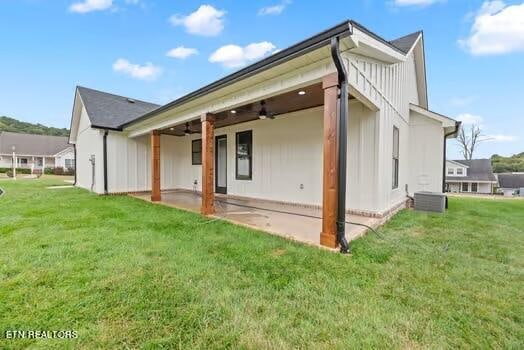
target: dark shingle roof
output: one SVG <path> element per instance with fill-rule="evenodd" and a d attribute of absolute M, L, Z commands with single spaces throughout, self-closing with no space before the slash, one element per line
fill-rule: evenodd
<path fill-rule="evenodd" d="M 12 147 L 15 146 L 15 153 L 20 155 L 51 156 L 56 154 L 70 147 L 67 137 L 52 136 L 42 135 L 24 134 L 9 132 L 0 132 L 0 154 L 12 154 L 13 150 Z"/>
<path fill-rule="evenodd" d="M 490 159 L 475 159 L 473 160 L 454 160 L 454 162 L 460 163 L 469 167 L 467 170 L 467 176 L 446 176 L 446 180 L 469 181 L 497 181 L 493 171 Z"/>
<path fill-rule="evenodd" d="M 524 173 L 522 174 L 500 174 L 498 175 L 499 185 L 501 188 L 524 188 Z"/>
<path fill-rule="evenodd" d="M 103 128 L 110 128 L 115 129 L 122 125 L 158 108 L 159 105 L 126 97 L 120 96 L 83 87 L 76 87 L 89 116 L 92 126 Z"/>
<path fill-rule="evenodd" d="M 389 43 L 405 53 L 408 53 L 411 49 L 422 32 L 421 31 L 417 31 L 417 32 L 412 33 L 402 37 L 396 39 L 389 42 Z"/>

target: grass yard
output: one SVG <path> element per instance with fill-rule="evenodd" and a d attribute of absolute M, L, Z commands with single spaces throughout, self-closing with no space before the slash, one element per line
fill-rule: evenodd
<path fill-rule="evenodd" d="M 381 237 L 371 234 L 353 243 L 353 255 L 345 256 L 302 245 L 220 221 L 210 221 L 197 215 L 123 196 L 100 197 L 79 189 L 47 190 L 45 186 L 64 183 L 52 178 L 42 180 L 0 181 L 0 187 L 6 190 L 0 201 L 0 348 L 167 348 L 509 348 L 524 349 L 524 202 L 452 198 L 446 215 L 423 214 L 410 211 L 402 212 L 380 230 Z M 3 338 L 5 330 L 76 330 L 79 338 L 72 340 L 12 340 Z"/>

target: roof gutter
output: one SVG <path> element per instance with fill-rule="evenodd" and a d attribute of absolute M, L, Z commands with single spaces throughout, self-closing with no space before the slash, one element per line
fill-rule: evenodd
<path fill-rule="evenodd" d="M 251 65 L 214 82 L 171 102 L 143 115 L 135 120 L 120 125 L 117 130 L 122 130 L 130 125 L 135 124 L 150 118 L 168 110 L 225 87 L 244 79 L 262 72 L 319 48 L 330 44 L 332 38 L 338 37 L 339 38 L 351 35 L 353 22 L 351 21 L 344 21 L 338 25 L 307 39 Z"/>
<path fill-rule="evenodd" d="M 107 142 L 108 130 L 105 130 L 103 137 L 103 160 L 104 168 L 103 172 L 104 180 L 104 194 L 108 194 L 108 181 L 107 162 L 107 158 L 108 160 L 107 153 Z"/>
<path fill-rule="evenodd" d="M 75 164 L 74 171 L 74 181 L 73 186 L 76 186 L 77 184 L 77 163 L 77 153 L 76 144 L 73 144 L 74 154 L 74 166 Z"/>
<path fill-rule="evenodd" d="M 456 121 L 455 123 L 455 127 L 454 131 L 451 132 L 444 135 L 443 150 L 443 167 L 442 172 L 443 176 L 442 183 L 442 192 L 445 193 L 446 191 L 446 163 L 447 143 L 447 139 L 451 136 L 455 135 L 459 130 L 461 125 L 461 121 Z M 446 201 L 446 209 L 447 207 L 447 199 Z"/>
<path fill-rule="evenodd" d="M 331 38 L 331 53 L 333 61 L 337 70 L 340 93 L 339 97 L 338 130 L 338 174 L 337 179 L 338 183 L 337 200 L 337 217 L 336 221 L 337 233 L 337 242 L 340 246 L 340 252 L 344 254 L 349 253 L 349 246 L 345 236 L 346 212 L 346 192 L 347 170 L 347 148 L 348 126 L 348 76 L 340 54 L 340 50 L 339 46 L 340 36 Z M 351 28 L 348 28 L 348 32 L 351 33 Z"/>

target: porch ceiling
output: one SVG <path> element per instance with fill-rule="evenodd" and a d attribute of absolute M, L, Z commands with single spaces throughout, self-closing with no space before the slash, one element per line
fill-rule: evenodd
<path fill-rule="evenodd" d="M 265 99 L 265 106 L 267 111 L 270 115 L 275 117 L 283 114 L 316 107 L 323 105 L 324 99 L 321 82 L 305 87 L 274 96 Z M 258 114 L 261 108 L 260 101 L 255 103 L 251 103 L 234 108 L 215 114 L 216 119 L 215 126 L 216 129 L 236 124 L 238 124 L 258 119 Z M 186 123 L 168 128 L 162 129 L 160 133 L 170 135 L 181 136 L 185 136 Z M 189 128 L 192 133 L 201 133 L 201 124 L 200 119 L 195 119 L 189 122 Z M 298 94 L 303 90 L 306 94 Z M 350 99 L 354 98 L 350 95 Z"/>

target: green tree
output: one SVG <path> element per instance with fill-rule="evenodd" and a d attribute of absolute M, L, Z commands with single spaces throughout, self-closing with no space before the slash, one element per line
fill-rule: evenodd
<path fill-rule="evenodd" d="M 69 136 L 69 130 L 65 128 L 48 127 L 44 125 L 38 123 L 36 124 L 20 121 L 16 119 L 5 116 L 0 116 L 0 131 L 6 131 L 19 133 L 34 134 L 40 135 L 61 136 Z"/>

